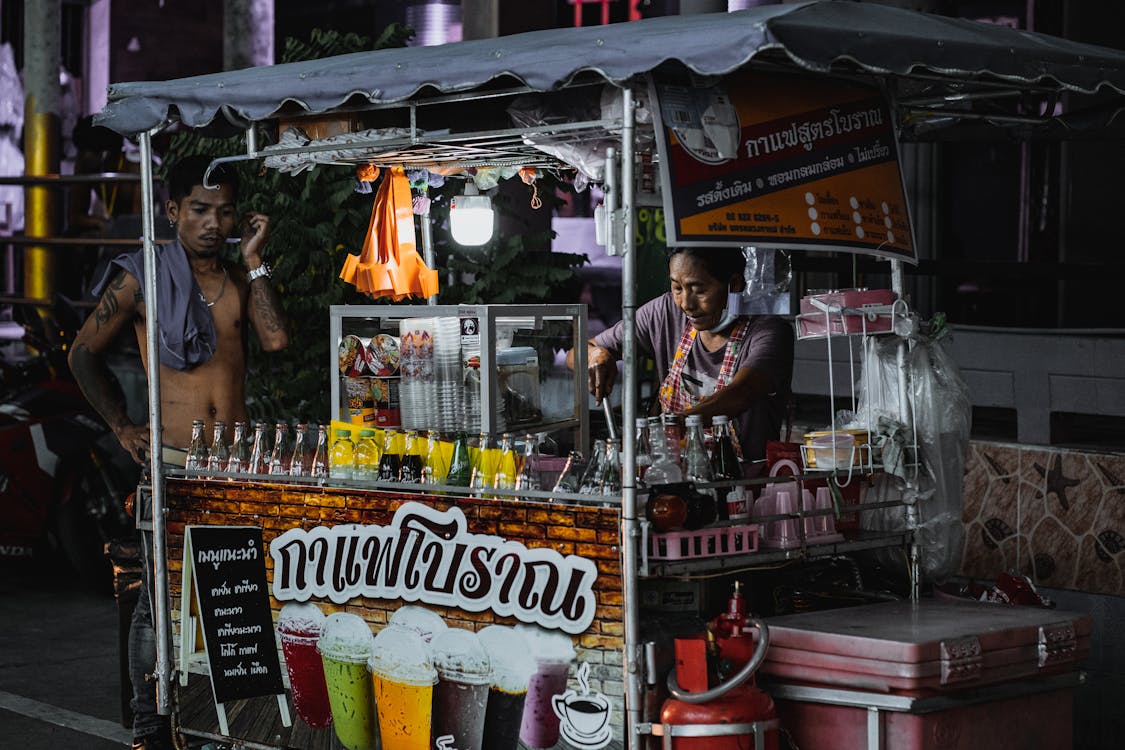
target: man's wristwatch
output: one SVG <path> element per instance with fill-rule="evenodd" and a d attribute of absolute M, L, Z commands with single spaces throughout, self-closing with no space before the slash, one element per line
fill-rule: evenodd
<path fill-rule="evenodd" d="M 248 272 L 247 276 L 248 282 L 252 282 L 256 279 L 260 277 L 272 278 L 272 270 L 266 263 L 262 263 L 260 266 Z"/>

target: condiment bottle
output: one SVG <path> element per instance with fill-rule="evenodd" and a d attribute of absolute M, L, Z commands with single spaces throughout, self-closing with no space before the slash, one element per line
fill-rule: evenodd
<path fill-rule="evenodd" d="M 312 447 L 307 423 L 299 423 L 296 427 L 293 453 L 290 459 L 289 472 L 291 476 L 306 476 L 310 473 L 312 456 L 311 451 Z"/>
<path fill-rule="evenodd" d="M 355 446 L 351 438 L 349 430 L 340 429 L 336 431 L 329 458 L 329 473 L 332 478 L 345 479 L 352 479 L 354 475 L 354 460 Z"/>
<path fill-rule="evenodd" d="M 249 461 L 246 471 L 251 474 L 264 474 L 268 472 L 269 450 L 267 432 L 268 425 L 264 422 L 256 422 Z"/>
<path fill-rule="evenodd" d="M 522 462 L 516 484 L 516 488 L 522 490 L 539 490 L 541 486 L 541 464 L 539 450 L 539 439 L 537 435 L 527 433 L 525 437 L 524 450 Z"/>

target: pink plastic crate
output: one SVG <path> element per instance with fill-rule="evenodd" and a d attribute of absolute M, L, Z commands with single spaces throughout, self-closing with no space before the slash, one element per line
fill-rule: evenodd
<path fill-rule="evenodd" d="M 745 524 L 726 527 L 711 528 L 692 531 L 681 531 L 650 534 L 649 540 L 649 558 L 657 560 L 678 560 L 751 553 L 758 550 L 758 524 Z"/>

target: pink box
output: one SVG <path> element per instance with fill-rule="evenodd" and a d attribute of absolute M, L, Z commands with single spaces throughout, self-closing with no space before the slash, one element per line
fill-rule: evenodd
<path fill-rule="evenodd" d="M 945 748 L 1071 748 L 1072 740 L 1072 678 L 1089 650 L 1090 618 L 1077 613 L 958 600 L 923 600 L 919 602 L 891 602 L 767 619 L 771 644 L 759 673 L 769 680 L 783 724 L 803 750 L 861 750 L 870 747 L 868 731 L 879 731 L 883 748 L 932 749 Z M 865 700 L 880 709 L 877 723 L 872 725 Z M 895 700 L 910 699 L 908 706 L 889 707 Z M 833 690 L 848 696 L 848 701 L 835 701 Z"/>
<path fill-rule="evenodd" d="M 893 320 L 888 308 L 897 300 L 892 290 L 847 289 L 806 296 L 800 301 L 800 312 L 797 316 L 798 336 L 802 338 L 821 337 L 828 331 L 835 335 L 887 332 L 891 330 Z M 820 308 L 817 303 L 828 306 L 828 312 Z"/>
<path fill-rule="evenodd" d="M 649 558 L 656 560 L 678 560 L 751 553 L 758 550 L 758 524 L 745 524 L 732 526 L 703 529 L 692 531 L 681 531 L 650 534 L 649 540 Z"/>

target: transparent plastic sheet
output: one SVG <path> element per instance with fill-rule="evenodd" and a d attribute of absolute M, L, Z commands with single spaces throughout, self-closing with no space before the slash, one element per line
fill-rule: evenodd
<path fill-rule="evenodd" d="M 918 531 L 923 572 L 931 580 L 940 581 L 955 573 L 960 561 L 963 539 L 961 490 L 971 425 L 971 403 L 968 390 L 946 345 L 948 331 L 939 324 L 912 334 L 907 340 L 906 361 L 907 392 L 917 433 L 919 466 L 916 472 L 909 462 L 914 433 L 903 415 L 911 413 L 900 405 L 897 337 L 869 337 L 865 344 L 862 373 L 858 390 L 858 418 L 868 424 L 877 425 L 881 441 L 895 435 L 907 461 L 878 477 L 866 495 L 866 502 L 900 500 L 917 505 L 920 524 Z M 902 507 L 893 507 L 861 514 L 863 528 L 877 530 L 905 530 L 907 517 Z"/>
<path fill-rule="evenodd" d="M 745 312 L 752 314 L 774 314 L 785 315 L 789 314 L 790 289 L 792 281 L 792 269 L 789 253 L 783 250 L 771 248 L 747 247 L 742 250 L 747 260 L 745 275 L 747 284 L 745 294 L 750 306 Z"/>
<path fill-rule="evenodd" d="M 19 141 L 22 131 L 24 116 L 24 98 L 22 84 L 15 63 L 11 45 L 3 42 L 0 46 L 0 176 L 23 176 L 25 164 Z M 24 226 L 24 190 L 20 185 L 0 186 L 0 235 L 22 230 Z"/>
<path fill-rule="evenodd" d="M 516 98 L 507 110 L 515 126 L 524 128 L 620 118 L 624 111 L 622 92 L 618 87 L 608 85 L 600 88 L 572 91 L 566 98 L 532 95 Z M 609 137 L 571 141 L 563 137 L 531 134 L 524 138 L 526 143 L 576 168 L 583 179 L 576 180 L 576 187 L 583 188 L 590 182 L 601 183 L 604 179 L 606 149 L 618 145 L 617 139 Z M 652 123 L 652 117 L 643 94 L 638 94 L 635 121 L 640 124 Z M 637 147 L 643 147 L 646 128 L 639 128 Z"/>

